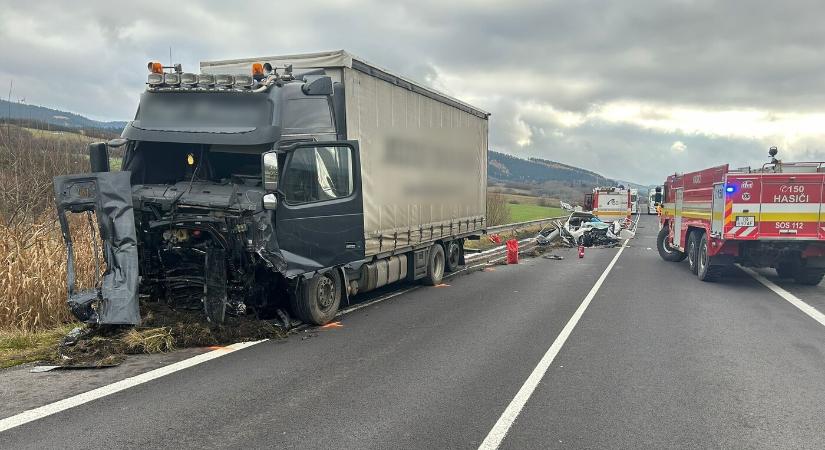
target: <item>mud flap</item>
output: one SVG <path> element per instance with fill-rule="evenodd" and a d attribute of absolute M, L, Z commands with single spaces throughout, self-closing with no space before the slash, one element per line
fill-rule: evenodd
<path fill-rule="evenodd" d="M 78 319 L 88 323 L 137 325 L 140 320 L 138 297 L 139 271 L 135 224 L 129 171 L 121 172 L 105 172 L 54 177 L 54 184 L 58 215 L 67 251 L 68 304 Z M 77 291 L 77 275 L 75 271 L 75 259 L 67 212 L 78 213 L 87 212 L 95 214 L 103 247 L 102 251 L 105 267 L 101 282 L 92 290 Z"/>

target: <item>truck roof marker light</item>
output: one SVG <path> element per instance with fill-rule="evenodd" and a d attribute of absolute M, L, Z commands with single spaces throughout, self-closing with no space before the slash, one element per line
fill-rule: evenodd
<path fill-rule="evenodd" d="M 180 74 L 176 73 L 166 73 L 163 75 L 164 81 L 164 83 L 170 86 L 176 86 L 180 85 L 181 81 L 181 77 Z"/>
<path fill-rule="evenodd" d="M 150 73 L 148 77 L 147 84 L 151 87 L 158 87 L 163 85 L 164 83 L 164 79 L 163 74 L 155 73 Z"/>
<path fill-rule="evenodd" d="M 210 74 L 201 74 L 197 76 L 197 84 L 202 87 L 211 87 L 215 85 L 215 76 Z"/>
<path fill-rule="evenodd" d="M 235 80 L 234 76 L 225 74 L 215 75 L 215 84 L 222 87 L 233 87 Z"/>
<path fill-rule="evenodd" d="M 180 84 L 190 87 L 194 86 L 198 84 L 198 76 L 193 73 L 184 73 L 180 75 Z"/>
<path fill-rule="evenodd" d="M 253 77 L 246 75 L 235 75 L 234 86 L 238 88 L 251 88 L 254 82 Z"/>
<path fill-rule="evenodd" d="M 160 74 L 163 73 L 163 68 L 161 63 L 160 62 L 150 61 L 147 66 L 150 73 L 156 73 Z"/>

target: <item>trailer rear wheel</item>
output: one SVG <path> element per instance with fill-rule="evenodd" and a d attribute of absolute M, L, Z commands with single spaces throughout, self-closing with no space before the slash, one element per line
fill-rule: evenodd
<path fill-rule="evenodd" d="M 684 260 L 686 256 L 686 254 L 671 247 L 667 242 L 669 232 L 668 227 L 663 227 L 660 231 L 657 237 L 657 249 L 662 259 L 672 262 L 678 262 Z"/>
<path fill-rule="evenodd" d="M 794 277 L 796 282 L 800 284 L 814 286 L 819 284 L 825 276 L 825 268 L 813 267 L 802 267 L 797 273 Z"/>
<path fill-rule="evenodd" d="M 438 285 L 442 282 L 445 268 L 445 256 L 443 247 L 437 243 L 431 246 L 428 257 L 427 274 L 423 279 L 424 284 L 432 286 Z"/>
<path fill-rule="evenodd" d="M 457 270 L 460 266 L 462 246 L 461 240 L 454 240 L 447 243 L 446 248 L 446 272 L 453 272 Z"/>
<path fill-rule="evenodd" d="M 334 318 L 339 309 L 342 289 L 340 274 L 334 269 L 303 281 L 298 293 L 291 295 L 292 310 L 303 322 L 319 325 L 326 324 Z"/>
<path fill-rule="evenodd" d="M 693 231 L 689 233 L 687 244 L 687 257 L 689 266 L 689 270 L 694 274 L 698 274 L 698 266 L 697 262 L 698 256 L 699 239 L 703 238 L 703 234 L 697 231 Z"/>
<path fill-rule="evenodd" d="M 701 281 L 710 282 L 719 281 L 725 266 L 711 265 L 708 250 L 707 239 L 703 238 L 699 240 L 697 263 L 698 267 L 697 276 Z"/>

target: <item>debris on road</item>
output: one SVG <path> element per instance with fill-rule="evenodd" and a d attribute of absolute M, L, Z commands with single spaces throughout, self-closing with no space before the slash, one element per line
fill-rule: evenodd
<path fill-rule="evenodd" d="M 154 353 L 165 353 L 179 348 L 192 347 L 205 347 L 259 339 L 277 339 L 286 337 L 287 329 L 279 324 L 250 317 L 227 317 L 223 324 L 208 323 L 198 311 L 180 311 L 156 304 L 143 304 L 142 309 L 141 327 L 115 326 L 92 326 L 85 328 L 75 328 L 61 342 L 55 360 L 50 362 L 63 368 L 99 368 L 116 366 L 123 362 L 129 354 Z"/>

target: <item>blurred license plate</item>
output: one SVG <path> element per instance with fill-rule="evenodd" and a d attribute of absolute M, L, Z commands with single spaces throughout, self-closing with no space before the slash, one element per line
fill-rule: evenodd
<path fill-rule="evenodd" d="M 736 226 L 739 227 L 750 227 L 755 226 L 755 216 L 740 216 L 736 218 Z"/>

